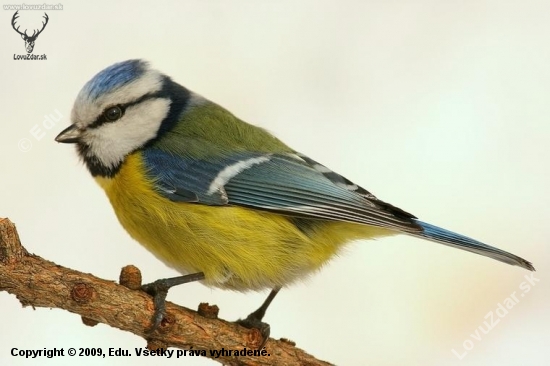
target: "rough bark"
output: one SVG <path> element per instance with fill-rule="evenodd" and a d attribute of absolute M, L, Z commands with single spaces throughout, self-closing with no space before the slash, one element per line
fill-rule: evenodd
<path fill-rule="evenodd" d="M 63 309 L 82 316 L 84 324 L 93 326 L 99 322 L 133 333 L 145 339 L 149 349 L 165 349 L 172 347 L 182 350 L 205 351 L 206 356 L 227 365 L 330 365 L 329 363 L 319 360 L 296 347 L 294 343 L 285 339 L 277 340 L 270 338 L 265 345 L 265 356 L 233 355 L 212 356 L 210 350 L 256 350 L 263 340 L 259 331 L 247 329 L 233 323 L 217 318 L 218 307 L 201 304 L 198 312 L 167 302 L 167 314 L 158 330 L 152 333 L 148 333 L 154 309 L 151 296 L 139 290 L 141 283 L 141 275 L 137 267 L 129 266 L 123 268 L 119 284 L 58 265 L 33 254 L 29 254 L 21 244 L 14 224 L 7 219 L 0 219 L 0 291 L 6 291 L 16 296 L 23 306 L 54 308 Z"/>

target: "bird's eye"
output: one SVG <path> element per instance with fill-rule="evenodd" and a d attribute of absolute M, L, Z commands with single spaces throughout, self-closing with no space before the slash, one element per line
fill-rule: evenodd
<path fill-rule="evenodd" d="M 106 109 L 103 114 L 106 120 L 110 122 L 116 121 L 117 120 L 121 118 L 123 114 L 123 109 L 119 106 L 114 106 Z"/>

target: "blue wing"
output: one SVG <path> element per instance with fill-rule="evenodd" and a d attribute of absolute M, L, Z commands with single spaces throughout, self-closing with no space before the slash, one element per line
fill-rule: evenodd
<path fill-rule="evenodd" d="M 238 153 L 213 160 L 201 160 L 186 158 L 157 149 L 150 148 L 144 150 L 143 154 L 146 167 L 160 193 L 173 201 L 190 202 L 209 205 L 236 205 L 258 210 L 265 210 L 289 216 L 313 219 L 344 221 L 384 227 L 404 232 L 411 235 L 493 258 L 503 262 L 534 270 L 531 263 L 510 253 L 444 229 L 419 221 L 412 215 L 394 206 L 379 200 L 372 194 L 343 177 L 303 155 L 293 154 Z"/>
<path fill-rule="evenodd" d="M 408 232 L 418 232 L 422 230 L 414 221 L 414 216 L 380 200 L 365 190 L 303 155 L 293 154 L 284 155 L 243 152 L 211 160 L 200 160 L 187 158 L 171 154 L 159 149 L 150 148 L 143 151 L 144 160 L 147 170 L 156 183 L 159 192 L 171 200 L 211 205 L 234 205 L 275 212 L 286 215 L 306 218 L 352 222 L 390 228 Z"/>

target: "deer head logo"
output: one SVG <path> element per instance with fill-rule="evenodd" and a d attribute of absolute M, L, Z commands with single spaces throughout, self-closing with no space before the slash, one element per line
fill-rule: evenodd
<path fill-rule="evenodd" d="M 16 23 L 15 25 L 16 20 L 19 16 L 17 10 L 12 19 L 12 26 L 15 31 L 20 34 L 22 38 L 25 42 L 25 46 L 27 53 L 32 53 L 34 46 L 36 40 L 39 34 L 43 31 L 47 24 L 49 19 L 47 14 L 44 13 L 45 22 L 41 22 L 43 23 L 42 29 L 38 30 L 33 30 L 33 34 L 30 36 L 26 34 L 27 30 L 23 33 L 19 31 L 19 25 L 16 29 Z"/>

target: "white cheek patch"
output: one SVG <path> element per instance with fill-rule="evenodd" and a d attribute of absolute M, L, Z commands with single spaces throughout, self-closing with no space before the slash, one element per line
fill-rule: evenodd
<path fill-rule="evenodd" d="M 128 107 L 123 116 L 120 120 L 113 122 L 104 124 L 97 128 L 90 129 L 86 131 L 82 138 L 84 142 L 90 146 L 88 156 L 94 156 L 101 161 L 101 163 L 107 167 L 113 167 L 120 163 L 130 153 L 141 147 L 150 140 L 156 137 L 162 122 L 169 112 L 170 100 L 163 98 L 157 98 L 144 101 L 134 106 Z"/>
<path fill-rule="evenodd" d="M 136 80 L 110 93 L 105 94 L 94 100 L 90 100 L 88 95 L 80 93 L 77 98 L 74 105 L 71 116 L 72 122 L 76 124 L 79 128 L 83 129 L 97 119 L 107 107 L 116 104 L 124 104 L 132 102 L 138 99 L 144 95 L 153 93 L 161 90 L 162 86 L 162 76 L 158 71 L 152 70 L 148 70 Z"/>

